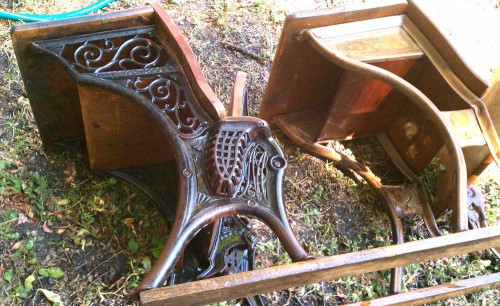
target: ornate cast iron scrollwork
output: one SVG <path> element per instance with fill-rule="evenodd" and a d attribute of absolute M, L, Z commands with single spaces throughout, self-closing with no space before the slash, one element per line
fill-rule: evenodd
<path fill-rule="evenodd" d="M 87 41 L 80 43 L 65 45 L 61 54 L 80 72 L 100 73 L 105 72 L 135 69 L 142 69 L 155 67 L 159 67 L 165 64 L 168 57 L 164 51 L 162 46 L 155 42 L 152 33 L 113 38 L 104 38 L 99 40 Z"/>
<path fill-rule="evenodd" d="M 260 119 L 249 117 L 225 117 L 222 111 L 213 107 L 218 101 L 215 95 L 209 97 L 208 85 L 200 78 L 201 72 L 194 61 L 194 55 L 174 25 L 168 19 L 162 20 L 168 27 L 157 27 L 157 22 L 134 28 L 121 29 L 34 41 L 29 44 L 32 52 L 52 65 L 60 65 L 69 78 L 74 80 L 80 94 L 70 97 L 76 99 L 75 107 L 81 107 L 84 133 L 95 133 L 95 120 L 100 120 L 100 131 L 107 130 L 103 138 L 107 141 L 116 135 L 127 141 L 127 135 L 137 136 L 138 132 L 128 126 L 115 129 L 113 116 L 99 116 L 93 111 L 96 105 L 102 106 L 101 100 L 108 94 L 113 98 L 106 102 L 110 106 L 118 109 L 126 104 L 129 109 L 141 109 L 137 116 L 133 111 L 125 111 L 120 115 L 124 118 L 130 116 L 145 126 L 149 122 L 168 138 L 168 142 L 179 167 L 178 196 L 177 211 L 166 245 L 155 263 L 135 292 L 136 296 L 141 291 L 161 286 L 172 273 L 190 241 L 211 223 L 237 219 L 236 215 L 248 216 L 260 219 L 274 231 L 293 261 L 308 259 L 307 254 L 294 235 L 288 222 L 282 198 L 281 184 L 286 161 L 267 124 Z M 253 245 L 252 238 L 247 237 L 248 228 L 230 226 L 220 229 L 216 241 L 210 240 L 213 252 L 208 255 L 214 263 L 204 274 L 225 274 L 249 269 L 253 252 L 249 246 Z M 182 277 L 186 280 L 201 273 L 193 262 L 192 268 Z M 101 145 L 101 139 L 95 138 L 87 142 Z M 100 95 L 93 95 L 93 89 L 99 90 Z M 100 151 L 94 149 L 95 156 L 99 157 Z M 179 62 L 179 57 L 191 63 Z M 166 29 L 174 33 L 160 33 Z M 130 152 L 125 147 L 123 155 Z M 163 16 L 165 12 L 160 11 L 158 16 Z"/>
<path fill-rule="evenodd" d="M 199 280 L 221 275 L 237 273 L 252 270 L 253 266 L 254 250 L 257 238 L 251 227 L 250 223 L 245 219 L 241 219 L 235 215 L 221 219 L 216 234 L 216 238 L 209 255 L 210 265 L 205 271 L 198 276 Z"/>
<path fill-rule="evenodd" d="M 260 200 L 267 200 L 267 191 L 266 187 L 268 154 L 261 146 L 249 140 L 249 133 L 242 131 L 237 131 L 220 129 L 217 133 L 212 136 L 206 156 L 208 177 L 208 180 L 215 195 L 232 197 L 256 197 Z"/>
<path fill-rule="evenodd" d="M 185 93 L 180 81 L 172 75 L 159 75 L 155 77 L 141 77 L 139 76 L 133 79 L 129 79 L 127 83 L 127 87 L 141 94 L 161 109 L 173 122 L 177 126 L 178 130 L 184 133 L 192 133 L 196 131 L 200 125 L 199 120 L 195 117 L 191 108 L 189 99 Z"/>
<path fill-rule="evenodd" d="M 64 62 L 78 73 L 91 74 L 97 78 L 112 81 L 140 94 L 158 106 L 168 117 L 182 134 L 195 134 L 200 131 L 204 119 L 202 111 L 194 112 L 192 104 L 192 97 L 186 90 L 186 83 L 175 62 L 155 36 L 153 27 L 143 27 L 135 30 L 114 31 L 108 35 L 102 33 L 34 43 L 33 47 L 40 51 L 48 52 Z M 201 114 L 202 120 L 198 119 Z"/>

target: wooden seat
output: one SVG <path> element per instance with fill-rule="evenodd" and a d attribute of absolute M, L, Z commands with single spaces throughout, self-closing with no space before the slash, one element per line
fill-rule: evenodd
<path fill-rule="evenodd" d="M 497 133 L 500 121 L 496 120 L 496 128 L 489 114 L 487 105 L 495 118 L 500 111 L 495 101 L 498 97 L 500 86 L 498 82 L 492 85 L 480 78 L 465 64 L 452 46 L 414 2 L 393 1 L 378 7 L 337 11 L 329 9 L 297 13 L 287 17 L 280 41 L 259 116 L 279 128 L 297 144 L 317 154 L 346 164 L 361 175 L 375 190 L 386 206 L 391 217 L 394 243 L 403 243 L 403 236 L 400 218 L 409 214 L 422 214 L 430 233 L 435 236 L 442 235 L 434 217 L 453 209 L 453 231 L 465 231 L 469 226 L 468 187 L 489 162 L 500 160 L 500 143 Z M 357 162 L 323 144 L 332 140 L 353 140 L 354 145 L 367 138 L 373 138 L 400 174 L 400 181 L 387 183 L 380 179 L 384 173 L 374 173 L 360 155 Z M 394 269 L 392 283 L 392 292 L 399 292 L 401 285 L 401 270 Z"/>

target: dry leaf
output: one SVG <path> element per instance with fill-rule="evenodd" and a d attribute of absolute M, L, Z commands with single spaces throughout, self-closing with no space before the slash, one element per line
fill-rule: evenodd
<path fill-rule="evenodd" d="M 69 199 L 63 199 L 57 202 L 57 204 L 61 206 L 63 206 L 71 204 L 71 200 Z"/>
<path fill-rule="evenodd" d="M 63 216 L 63 215 L 58 212 L 55 212 L 51 215 L 53 215 L 59 219 L 62 220 L 66 218 Z"/>
<path fill-rule="evenodd" d="M 22 241 L 17 241 L 19 242 L 14 243 L 14 245 L 12 245 L 10 249 L 12 250 L 16 250 L 19 249 L 20 245 L 21 247 Z"/>
<path fill-rule="evenodd" d="M 26 215 L 22 213 L 19 213 L 18 218 L 18 222 L 16 223 L 20 224 L 25 223 L 29 221 Z"/>
<path fill-rule="evenodd" d="M 42 230 L 47 233 L 51 233 L 53 232 L 47 225 L 47 221 L 45 221 L 42 227 Z"/>
<path fill-rule="evenodd" d="M 134 224 L 133 226 L 134 221 L 134 218 L 126 218 L 121 221 L 128 227 L 128 228 L 132 230 L 134 229 Z"/>
<path fill-rule="evenodd" d="M 41 291 L 44 295 L 46 299 L 53 303 L 57 303 L 61 306 L 64 306 L 64 304 L 62 303 L 60 295 L 48 290 L 44 289 L 38 289 L 38 291 Z"/>

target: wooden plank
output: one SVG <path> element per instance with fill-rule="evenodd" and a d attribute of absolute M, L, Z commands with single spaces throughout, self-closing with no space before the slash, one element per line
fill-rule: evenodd
<path fill-rule="evenodd" d="M 350 304 L 349 306 L 365 306 L 369 305 L 373 306 L 398 305 L 412 305 L 429 303 L 475 292 L 482 290 L 490 289 L 500 287 L 500 273 L 486 275 L 477 277 L 458 281 L 437 286 L 415 290 L 407 292 L 359 303 Z"/>
<path fill-rule="evenodd" d="M 408 34 L 402 27 L 403 15 L 399 15 L 342 24 L 317 28 L 310 30 L 318 37 L 325 41 L 326 44 L 341 51 L 348 57 L 362 61 L 371 63 L 384 61 L 410 59 L 423 57 L 424 53 Z"/>
<path fill-rule="evenodd" d="M 380 30 L 367 33 L 362 33 L 346 38 L 338 38 L 325 40 L 329 45 L 338 49 L 351 58 L 370 63 L 395 60 L 413 59 L 422 58 L 424 54 L 404 29 L 398 27 Z"/>
<path fill-rule="evenodd" d="M 500 226 L 495 226 L 428 239 L 357 252 L 322 258 L 280 266 L 273 267 L 215 278 L 145 291 L 140 294 L 142 304 L 150 306 L 169 305 L 195 305 L 211 303 L 239 298 L 297 286 L 336 279 L 354 275 L 374 272 L 404 265 L 472 252 L 500 246 Z"/>
<path fill-rule="evenodd" d="M 150 110 L 135 101 L 126 99 L 114 92 L 94 85 L 86 84 L 79 84 L 80 102 L 90 166 L 92 170 L 113 170 L 138 166 L 164 163 L 175 158 L 167 138 L 158 125 L 148 114 Z"/>
<path fill-rule="evenodd" d="M 211 117 L 214 121 L 227 116 L 227 114 L 224 106 L 213 91 L 204 76 L 197 60 L 186 38 L 180 31 L 171 18 L 161 6 L 158 2 L 151 2 L 149 5 L 154 9 L 156 22 L 158 31 L 157 35 L 159 39 L 170 52 L 169 52 L 176 60 L 177 65 L 181 68 L 183 74 L 188 80 L 191 88 L 198 102 Z"/>
<path fill-rule="evenodd" d="M 314 109 L 291 113 L 274 117 L 272 123 L 282 121 L 287 125 L 301 134 L 301 138 L 305 139 L 312 143 L 315 142 L 319 133 L 323 127 L 326 117 L 328 113 L 328 109 L 321 109 L 318 108 Z"/>
<path fill-rule="evenodd" d="M 245 116 L 249 114 L 244 113 L 247 106 L 243 104 L 247 102 L 244 101 L 245 84 L 247 77 L 247 73 L 240 71 L 238 71 L 236 76 L 232 93 L 229 105 L 229 108 L 227 112 L 228 116 Z"/>
<path fill-rule="evenodd" d="M 377 79 L 363 76 L 356 72 L 346 70 L 336 91 L 324 126 L 318 136 L 317 141 L 322 141 L 348 139 L 354 137 L 361 137 L 375 134 L 386 131 L 394 121 L 395 117 L 404 104 L 394 98 L 400 95 L 390 95 L 394 88 L 387 83 Z M 402 77 L 415 65 L 416 60 L 412 59 L 405 60 L 380 62 L 373 65 Z"/>
<path fill-rule="evenodd" d="M 358 35 L 361 33 L 367 33 L 375 31 L 380 30 L 391 28 L 398 28 L 402 26 L 403 15 L 396 15 L 394 16 L 384 17 L 352 22 L 330 25 L 311 29 L 312 32 L 318 37 L 322 39 L 340 38 L 342 37 L 346 38 L 352 35 Z"/>

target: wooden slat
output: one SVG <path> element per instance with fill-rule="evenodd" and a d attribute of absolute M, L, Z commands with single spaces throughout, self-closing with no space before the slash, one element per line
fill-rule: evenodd
<path fill-rule="evenodd" d="M 244 103 L 244 97 L 243 97 L 245 89 L 245 84 L 247 76 L 247 73 L 240 71 L 238 71 L 236 76 L 229 106 L 228 113 L 227 111 L 228 116 L 238 116 L 249 115 L 244 113 L 244 108 L 247 107 Z"/>
<path fill-rule="evenodd" d="M 350 304 L 349 306 L 365 306 L 369 305 L 374 306 L 397 305 L 412 305 L 429 303 L 479 291 L 489 289 L 500 287 L 500 273 L 486 275 L 477 277 L 458 281 L 437 286 L 415 290 L 407 292 L 359 303 Z"/>
<path fill-rule="evenodd" d="M 325 41 L 326 44 L 341 51 L 350 58 L 370 63 L 395 60 L 412 59 L 423 57 L 424 53 L 408 34 L 402 27 L 403 15 L 398 15 L 361 21 L 329 26 L 317 28 L 311 30 L 317 37 Z"/>
<path fill-rule="evenodd" d="M 365 20 L 345 23 L 330 25 L 322 27 L 314 28 L 310 30 L 318 37 L 322 39 L 343 38 L 341 37 L 347 38 L 353 35 L 358 35 L 361 33 L 367 33 L 379 30 L 391 28 L 397 28 L 402 25 L 403 15 L 396 15 L 394 16 L 384 17 Z"/>
<path fill-rule="evenodd" d="M 140 294 L 142 304 L 150 306 L 163 305 L 195 305 L 211 303 L 239 298 L 297 286 L 336 279 L 354 275 L 369 273 L 409 264 L 462 254 L 500 246 L 500 226 L 495 226 L 412 242 L 357 252 L 322 258 L 286 265 L 273 267 L 173 286 L 145 291 Z"/>
<path fill-rule="evenodd" d="M 273 118 L 273 123 L 280 121 L 284 122 L 283 123 L 301 134 L 301 138 L 303 138 L 312 143 L 315 142 L 319 133 L 323 127 L 326 117 L 328 113 L 328 109 L 318 109 L 314 109 L 303 111 L 286 114 L 277 116 Z"/>

